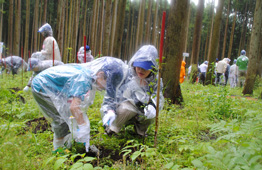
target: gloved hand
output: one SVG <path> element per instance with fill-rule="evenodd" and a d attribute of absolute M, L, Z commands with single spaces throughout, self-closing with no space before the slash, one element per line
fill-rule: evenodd
<path fill-rule="evenodd" d="M 109 110 L 108 112 L 107 110 L 107 115 L 106 113 L 102 120 L 103 121 L 103 125 L 105 126 L 108 125 L 106 126 L 111 126 L 112 122 L 115 120 L 116 116 L 115 112 L 113 110 Z"/>
<path fill-rule="evenodd" d="M 89 145 L 90 133 L 90 126 L 86 124 L 82 124 L 84 125 L 78 125 L 78 128 L 76 133 L 76 137 L 75 141 L 78 142 L 83 143 L 85 144 L 86 152 L 88 152 Z"/>
<path fill-rule="evenodd" d="M 25 92 L 27 92 L 29 90 L 29 86 L 25 86 L 23 90 Z"/>
<path fill-rule="evenodd" d="M 156 109 L 151 105 L 147 105 L 144 109 L 145 117 L 146 115 L 147 119 L 151 119 L 155 118 L 156 114 Z"/>

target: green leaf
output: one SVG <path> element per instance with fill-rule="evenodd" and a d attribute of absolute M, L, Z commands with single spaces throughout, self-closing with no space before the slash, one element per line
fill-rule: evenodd
<path fill-rule="evenodd" d="M 56 157 L 57 156 L 53 156 L 49 158 L 44 162 L 44 163 L 42 167 L 45 168 L 47 164 L 53 161 Z"/>
<path fill-rule="evenodd" d="M 86 162 L 90 162 L 94 160 L 96 160 L 96 158 L 92 157 L 85 157 L 83 160 Z"/>
<path fill-rule="evenodd" d="M 60 168 L 67 159 L 65 158 L 60 158 L 62 159 L 58 159 L 55 163 L 54 166 L 54 170 L 56 170 Z"/>
<path fill-rule="evenodd" d="M 73 162 L 77 156 L 81 156 L 82 158 L 82 154 L 75 154 L 70 157 L 70 158 Z"/>
<path fill-rule="evenodd" d="M 196 159 L 192 161 L 192 164 L 196 167 L 198 168 L 203 167 L 203 164 L 200 160 Z"/>
<path fill-rule="evenodd" d="M 83 170 L 93 170 L 94 169 L 92 165 L 93 164 L 84 164 Z"/>
<path fill-rule="evenodd" d="M 172 162 L 169 163 L 164 166 L 165 169 L 171 169 L 173 167 L 174 163 Z"/>
<path fill-rule="evenodd" d="M 79 168 L 83 166 L 84 164 L 80 162 L 76 162 L 78 163 L 73 164 L 70 169 L 71 170 L 75 170 Z M 81 169 L 82 169 L 83 168 L 81 168 Z"/>
<path fill-rule="evenodd" d="M 137 152 L 134 152 L 131 156 L 132 161 L 134 161 L 137 157 L 141 155 L 141 152 L 139 151 L 135 151 Z"/>

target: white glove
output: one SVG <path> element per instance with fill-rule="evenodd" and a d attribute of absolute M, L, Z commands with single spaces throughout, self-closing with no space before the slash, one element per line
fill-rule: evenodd
<path fill-rule="evenodd" d="M 82 125 L 78 125 L 79 130 L 78 128 L 76 134 L 76 142 L 84 143 L 85 144 L 86 152 L 88 152 L 89 145 L 90 133 L 90 126 L 86 124 Z"/>
<path fill-rule="evenodd" d="M 29 86 L 24 86 L 26 87 L 22 90 L 25 92 L 27 92 L 29 90 Z"/>
<path fill-rule="evenodd" d="M 146 119 L 151 119 L 155 118 L 156 114 L 156 109 L 151 105 L 149 105 L 145 107 L 144 110 L 145 116 L 148 118 Z"/>
<path fill-rule="evenodd" d="M 104 127 L 105 125 L 110 126 L 111 126 L 112 122 L 115 120 L 116 116 L 115 112 L 113 110 L 109 110 L 108 112 L 107 110 L 107 115 L 106 113 L 102 120 L 103 122 Z"/>

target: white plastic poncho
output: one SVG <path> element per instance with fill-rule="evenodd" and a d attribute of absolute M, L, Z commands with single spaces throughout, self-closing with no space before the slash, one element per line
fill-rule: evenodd
<path fill-rule="evenodd" d="M 142 106 L 140 105 L 145 106 L 153 103 L 156 107 L 157 91 L 157 87 L 158 75 L 151 72 L 149 76 L 144 80 L 146 85 L 142 85 L 140 84 L 141 80 L 137 75 L 133 66 L 133 62 L 136 61 L 151 61 L 154 65 L 156 71 L 158 68 L 158 62 L 157 64 L 158 54 L 157 50 L 154 46 L 150 45 L 145 45 L 138 50 L 131 59 L 128 64 L 129 66 L 129 75 L 126 80 L 124 85 L 121 87 L 122 93 L 123 91 L 121 101 L 123 101 L 127 100 L 132 103 L 132 104 L 138 108 L 137 112 L 141 115 L 144 115 L 143 110 L 139 109 Z M 160 97 L 159 101 L 160 105 L 159 109 L 161 110 L 164 104 L 164 98 L 162 92 L 163 85 L 161 79 L 160 87 L 161 85 L 160 92 Z"/>
<path fill-rule="evenodd" d="M 84 58 L 84 47 L 81 47 L 78 52 L 77 55 L 78 59 L 80 63 L 84 63 L 85 59 Z M 94 59 L 92 55 L 91 54 L 91 50 L 87 50 L 89 51 L 86 51 L 86 62 L 89 62 L 93 60 Z"/>
<path fill-rule="evenodd" d="M 72 114 L 70 109 L 73 98 L 77 98 L 81 99 L 81 103 L 78 105 L 81 110 L 81 115 L 83 115 L 84 122 L 88 127 L 85 134 L 85 139 L 86 147 L 90 146 L 89 145 L 90 131 L 90 125 L 89 120 L 86 114 L 87 109 L 93 102 L 95 96 L 95 92 L 97 89 L 101 89 L 101 82 L 98 88 L 98 73 L 104 72 L 104 78 L 106 78 L 106 82 L 102 85 L 104 90 L 106 89 L 107 94 L 110 98 L 115 96 L 110 96 L 118 86 L 121 82 L 121 77 L 123 76 L 123 72 L 118 70 L 117 68 L 121 67 L 121 60 L 111 57 L 102 57 L 91 62 L 83 64 L 67 64 L 61 65 L 47 69 L 38 74 L 33 80 L 32 85 L 32 90 L 36 92 L 44 95 L 49 97 L 59 114 L 53 120 L 62 124 L 65 122 L 69 127 L 71 133 L 76 134 L 78 133 L 78 128 L 80 128 L 75 119 L 69 119 Z"/>
<path fill-rule="evenodd" d="M 12 71 L 13 74 L 17 74 L 19 70 L 23 68 L 24 71 L 26 71 L 28 65 L 27 64 L 21 57 L 17 56 L 8 56 L 10 57 L 3 58 L 1 63 L 2 67 L 2 72 L 5 68 L 10 72 Z"/>
<path fill-rule="evenodd" d="M 38 31 L 39 33 L 40 31 L 45 38 L 43 43 L 42 50 L 39 52 L 42 54 L 37 57 L 41 60 L 52 60 L 53 58 L 53 47 L 54 49 L 54 60 L 62 61 L 61 60 L 61 56 L 59 48 L 57 43 L 54 37 L 53 36 L 53 32 L 51 26 L 47 23 L 40 27 Z"/>
<path fill-rule="evenodd" d="M 52 61 L 54 60 L 42 60 L 35 58 L 30 58 L 28 61 L 28 67 L 27 71 L 33 71 L 37 74 L 46 69 L 50 67 L 61 65 L 65 64 L 64 63 L 60 61 L 56 60 Z"/>

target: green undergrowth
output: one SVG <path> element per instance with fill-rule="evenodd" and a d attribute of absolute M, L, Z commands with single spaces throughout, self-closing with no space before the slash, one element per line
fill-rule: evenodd
<path fill-rule="evenodd" d="M 181 85 L 182 93 L 184 100 L 183 106 L 169 105 L 166 103 L 160 114 L 160 118 L 159 127 L 157 135 L 157 147 L 154 148 L 155 123 L 150 126 L 148 132 L 148 137 L 144 138 L 136 135 L 132 126 L 128 126 L 122 129 L 118 135 L 108 136 L 104 133 L 101 120 L 100 107 L 103 100 L 103 93 L 98 92 L 93 105 L 89 108 L 87 113 L 91 124 L 91 137 L 90 144 L 96 146 L 99 150 L 99 155 L 94 153 L 86 153 L 75 148 L 67 149 L 62 148 L 60 153 L 52 154 L 52 147 L 53 134 L 51 131 L 50 125 L 46 126 L 44 120 L 40 120 L 43 116 L 40 112 L 34 100 L 30 91 L 26 93 L 22 91 L 32 73 L 23 73 L 23 82 L 21 73 L 14 77 L 6 74 L 0 76 L 0 158 L 0 169 L 106 169 L 110 170 L 115 169 L 180 169 L 213 169 L 217 170 L 232 169 L 262 169 L 262 116 L 261 111 L 262 105 L 262 101 L 258 98 L 261 93 L 261 83 L 256 81 L 256 87 L 253 96 L 246 97 L 241 94 L 242 90 L 241 88 L 232 89 L 228 86 L 203 86 L 199 84 L 189 84 L 187 80 Z M 40 124 L 43 125 L 36 131 Z"/>

